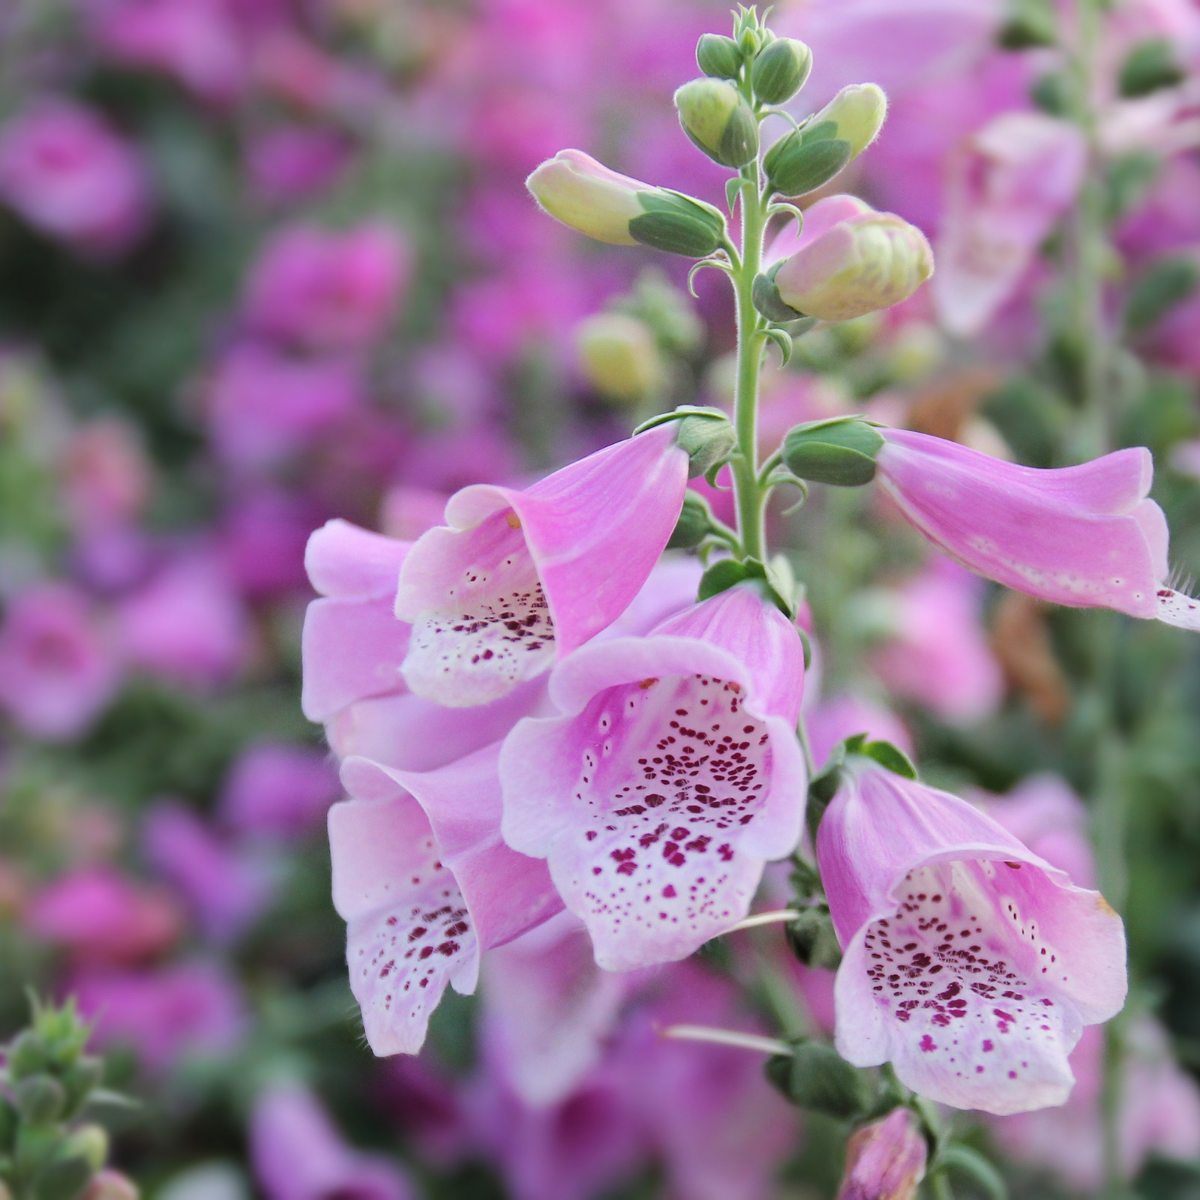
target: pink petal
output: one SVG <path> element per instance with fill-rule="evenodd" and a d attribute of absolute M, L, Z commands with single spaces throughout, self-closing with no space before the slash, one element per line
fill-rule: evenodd
<path fill-rule="evenodd" d="M 394 596 L 400 568 L 412 544 L 368 531 L 343 520 L 329 521 L 310 536 L 305 553 L 305 568 L 313 588 L 323 596 Z"/>

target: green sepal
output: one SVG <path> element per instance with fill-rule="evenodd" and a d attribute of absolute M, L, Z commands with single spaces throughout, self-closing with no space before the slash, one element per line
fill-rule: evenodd
<path fill-rule="evenodd" d="M 683 505 L 673 533 L 667 543 L 667 549 L 690 549 L 699 545 L 713 528 L 711 511 L 705 499 L 690 488 L 685 494 Z"/>
<path fill-rule="evenodd" d="M 871 1090 L 864 1075 L 840 1056 L 832 1045 L 812 1039 L 794 1039 L 792 1055 L 776 1055 L 767 1060 L 765 1069 L 768 1079 L 788 1100 L 800 1107 L 814 1110 L 837 1119 L 848 1119 L 860 1115 L 871 1102 Z"/>
<path fill-rule="evenodd" d="M 917 770 L 909 757 L 900 749 L 890 742 L 880 740 L 865 742 L 858 752 L 866 756 L 893 773 L 914 781 L 918 778 Z"/>
<path fill-rule="evenodd" d="M 836 176 L 851 159 L 853 147 L 849 141 L 838 137 L 836 122 L 826 121 L 787 134 L 773 145 L 764 158 L 763 164 L 770 190 L 786 196 L 799 196 L 817 189 Z"/>
<path fill-rule="evenodd" d="M 9 1078 L 14 1082 L 26 1076 L 44 1071 L 51 1063 L 51 1051 L 45 1040 L 33 1030 L 25 1030 L 11 1043 L 6 1056 L 6 1065 Z"/>
<path fill-rule="evenodd" d="M 777 590 L 776 583 L 783 583 L 776 570 L 774 580 L 769 568 L 760 561 L 753 559 L 738 560 L 729 558 L 720 560 L 706 570 L 701 578 L 698 590 L 698 600 L 704 601 L 742 583 L 750 582 L 758 585 L 765 599 L 773 603 L 790 619 L 795 618 L 795 609 L 789 604 L 789 600 Z"/>
<path fill-rule="evenodd" d="M 717 161 L 729 167 L 739 168 L 756 159 L 759 149 L 759 132 L 758 121 L 748 106 L 740 104 L 730 115 L 716 153 Z"/>
<path fill-rule="evenodd" d="M 689 455 L 689 478 L 696 478 L 706 474 L 726 463 L 737 447 L 737 437 L 735 429 L 723 412 L 718 419 L 709 414 L 684 416 L 678 424 L 676 442 Z"/>
<path fill-rule="evenodd" d="M 696 61 L 702 73 L 707 76 L 733 80 L 738 77 L 743 61 L 742 52 L 737 42 L 731 38 L 707 32 L 699 38 L 696 49 Z"/>
<path fill-rule="evenodd" d="M 774 282 L 774 274 L 783 263 L 779 263 L 766 273 L 756 275 L 752 285 L 752 301 L 757 311 L 771 322 L 786 323 L 803 318 L 804 314 L 792 308 L 783 301 Z"/>
<path fill-rule="evenodd" d="M 795 426 L 785 437 L 781 453 L 784 464 L 796 477 L 835 486 L 862 486 L 873 481 L 876 471 L 876 456 L 885 443 L 875 427 L 859 417 L 839 417 Z"/>
<path fill-rule="evenodd" d="M 1139 98 L 1161 89 L 1176 86 L 1186 80 L 1186 73 L 1177 60 L 1172 44 L 1165 38 L 1154 38 L 1137 43 L 1129 52 L 1120 69 L 1118 86 L 1121 96 L 1128 98 Z"/>
<path fill-rule="evenodd" d="M 637 200 L 645 212 L 629 221 L 629 232 L 637 241 L 654 249 L 687 257 L 705 258 L 723 245 L 726 235 L 725 221 L 719 210 L 698 200 L 668 189 L 654 189 L 637 193 Z"/>
<path fill-rule="evenodd" d="M 1160 258 L 1138 277 L 1131 288 L 1126 307 L 1125 320 L 1127 329 L 1135 334 L 1148 330 L 1176 306 L 1191 297 L 1200 283 L 1200 267 L 1194 259 L 1180 256 Z"/>
<path fill-rule="evenodd" d="M 30 1191 L 32 1200 L 77 1200 L 84 1192 L 94 1173 L 91 1163 L 84 1156 L 71 1156 L 53 1161 L 45 1165 L 34 1177 Z"/>
<path fill-rule="evenodd" d="M 636 436 L 654 428 L 673 421 L 680 421 L 688 417 L 694 416 L 729 421 L 728 415 L 724 410 L 711 406 L 681 405 L 670 411 L 656 414 L 644 421 L 634 428 L 632 436 Z"/>

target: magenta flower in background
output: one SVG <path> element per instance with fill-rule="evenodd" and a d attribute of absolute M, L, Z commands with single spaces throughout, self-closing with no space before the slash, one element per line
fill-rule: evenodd
<path fill-rule="evenodd" d="M 127 964 L 149 958 L 168 948 L 181 933 L 182 913 L 167 890 L 137 884 L 108 867 L 98 866 L 74 871 L 40 888 L 31 896 L 23 917 L 27 928 L 36 938 L 68 947 L 74 959 L 87 963 Z"/>
<path fill-rule="evenodd" d="M 1147 497 L 1153 477 L 1153 460 L 1146 448 L 1124 449 L 1078 466 L 1046 470 L 1015 465 L 943 439 L 905 430 L 881 429 L 886 442 L 877 457 L 878 478 L 908 520 L 945 553 L 981 575 L 1044 600 L 1075 607 L 1103 607 L 1189 629 L 1200 629 L 1200 603 L 1168 586 L 1168 531 L 1162 509 Z"/>
<path fill-rule="evenodd" d="M 938 268 L 933 285 L 934 302 L 944 328 L 959 336 L 976 336 L 1014 293 L 1057 220 L 1073 205 L 1083 180 L 1087 157 L 1086 140 L 1076 125 L 1035 112 L 1009 112 L 999 115 L 972 136 L 966 146 L 950 159 L 947 201 L 936 249 Z"/>
<path fill-rule="evenodd" d="M 343 174 L 352 157 L 352 146 L 343 138 L 330 130 L 295 126 L 275 129 L 254 138 L 247 148 L 245 167 L 252 191 L 263 204 L 273 205 L 295 203 L 327 189 Z"/>
<path fill-rule="evenodd" d="M 246 749 L 234 763 L 222 786 L 219 807 L 222 823 L 238 833 L 290 839 L 302 836 L 322 824 L 329 806 L 340 797 L 341 791 L 336 772 L 325 754 L 312 748 L 279 742 L 259 742 Z"/>
<path fill-rule="evenodd" d="M 228 944 L 236 939 L 258 918 L 270 902 L 274 888 L 273 874 L 265 861 L 224 842 L 196 813 L 176 801 L 160 801 L 146 815 L 143 826 L 144 851 L 148 861 L 179 890 L 190 906 L 206 936 L 215 943 Z"/>
<path fill-rule="evenodd" d="M 624 610 L 647 580 L 679 517 L 687 482 L 688 454 L 675 443 L 675 430 L 666 425 L 599 451 L 551 475 L 523 491 L 491 485 L 472 485 L 453 496 L 446 507 L 447 526 L 432 529 L 415 543 L 401 570 L 395 613 L 414 626 L 403 674 L 413 692 L 449 706 L 471 706 L 499 698 L 611 624 Z"/>
<path fill-rule="evenodd" d="M 895 633 L 871 657 L 871 666 L 893 694 L 922 705 L 939 718 L 953 724 L 966 724 L 984 718 L 995 710 L 1003 698 L 1005 686 L 1002 670 L 991 650 L 981 620 L 983 582 L 947 559 L 940 559 L 893 594 Z"/>
<path fill-rule="evenodd" d="M 789 855 L 799 839 L 804 807 L 806 771 L 795 733 L 803 687 L 803 651 L 796 627 L 751 585 L 741 585 L 667 619 L 647 636 L 603 639 L 566 657 L 551 675 L 549 695 L 559 715 L 522 720 L 505 741 L 501 756 L 505 840 L 516 849 L 548 860 L 550 872 L 568 908 L 587 924 L 600 967 L 625 970 L 683 958 L 746 915 L 765 861 Z"/>
<path fill-rule="evenodd" d="M 53 741 L 68 740 L 81 735 L 113 698 L 122 672 L 110 638 L 84 595 L 65 584 L 38 584 L 17 594 L 8 604 L 0 630 L 0 708 L 29 735 Z"/>
<path fill-rule="evenodd" d="M 361 407 L 364 399 L 357 365 L 346 359 L 299 360 L 259 344 L 246 344 L 233 349 L 217 364 L 207 390 L 207 416 L 210 434 L 217 457 L 229 467 L 244 471 L 263 471 L 306 449 L 312 442 Z"/>
<path fill-rule="evenodd" d="M 818 832 L 817 856 L 843 958 L 836 981 L 837 1049 L 854 1066 L 871 1066 L 891 1061 L 900 1080 L 926 1097 L 957 1107 L 1006 1114 L 1064 1103 L 1074 1082 L 1067 1060 L 1085 1025 L 1106 1021 L 1120 1011 L 1127 991 L 1123 923 L 1098 893 L 1075 886 L 1064 872 L 1032 853 L 1001 826 L 959 798 L 898 776 L 868 759 L 852 755 Z"/>
<path fill-rule="evenodd" d="M 345 1143 L 335 1125 L 312 1092 L 299 1083 L 279 1082 L 270 1085 L 256 1100 L 249 1127 L 250 1155 L 256 1179 L 267 1200 L 413 1200 L 416 1194 L 401 1168 L 386 1157 L 361 1153 Z"/>
<path fill-rule="evenodd" d="M 266 244 L 249 273 L 244 308 L 247 321 L 256 333 L 313 351 L 342 351 L 359 349 L 380 338 L 393 318 L 408 277 L 410 250 L 396 228 L 374 222 L 342 232 L 301 225 L 283 229 Z"/>
<path fill-rule="evenodd" d="M 99 46 L 113 59 L 124 64 L 151 69 L 171 76 L 203 100 L 222 104 L 234 99 L 246 84 L 248 69 L 247 48 L 233 16 L 233 7 L 224 0 L 127 0 L 101 9 L 94 31 Z"/>
<path fill-rule="evenodd" d="M 95 1022 L 95 1037 L 99 1046 L 130 1045 L 136 1050 L 141 1065 L 153 1074 L 164 1075 L 185 1059 L 223 1057 L 236 1048 L 246 1028 L 246 1013 L 238 988 L 222 967 L 204 960 L 196 960 L 153 971 L 99 971 L 81 974 L 71 981 L 70 991 L 77 996 L 81 1014 Z"/>
<path fill-rule="evenodd" d="M 329 814 L 334 906 L 348 925 L 347 957 L 352 991 L 359 1003 L 368 1042 L 376 1054 L 416 1053 L 423 1043 L 430 1014 L 450 982 L 460 994 L 471 994 L 477 983 L 480 952 L 511 940 L 562 909 L 544 863 L 512 851 L 500 839 L 501 798 L 497 766 L 498 747 L 490 747 L 433 772 L 394 771 L 364 758 L 348 758 L 342 766 L 342 782 L 352 799 L 334 805 Z"/>
<path fill-rule="evenodd" d="M 220 555 L 239 591 L 250 599 L 268 598 L 303 586 L 305 579 L 303 560 L 306 543 L 316 521 L 312 504 L 302 496 L 258 481 L 248 489 L 236 492 L 230 498 L 219 531 Z"/>
<path fill-rule="evenodd" d="M 226 574 L 207 553 L 195 549 L 182 553 L 147 582 L 120 602 L 116 614 L 120 645 L 131 663 L 189 688 L 205 689 L 227 682 L 243 663 L 250 648 L 250 632 L 246 611 Z"/>

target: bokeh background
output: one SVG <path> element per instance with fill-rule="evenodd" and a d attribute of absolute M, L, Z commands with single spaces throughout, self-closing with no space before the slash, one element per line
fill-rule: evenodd
<path fill-rule="evenodd" d="M 321 732 L 300 715 L 298 682 L 306 536 L 332 516 L 409 539 L 438 522 L 446 495 L 473 481 L 519 482 L 624 436 L 641 415 L 682 402 L 729 404 L 733 309 L 724 279 L 702 271 L 688 296 L 685 261 L 590 243 L 536 211 L 522 180 L 546 156 L 576 146 L 630 175 L 721 203 L 725 176 L 680 133 L 670 94 L 693 74 L 697 35 L 729 28 L 726 6 L 701 0 L 7 0 L 0 11 L 0 1039 L 26 1021 L 25 987 L 81 998 L 116 1082 L 146 1101 L 116 1129 L 116 1161 L 156 1200 L 666 1197 L 723 1200 L 833 1195 L 843 1131 L 793 1110 L 764 1082 L 758 1055 L 661 1041 L 655 1029 L 678 1020 L 787 1033 L 830 1028 L 831 973 L 797 965 L 777 928 L 733 936 L 691 962 L 647 977 L 600 979 L 571 935 L 494 953 L 478 997 L 446 996 L 421 1059 L 374 1060 L 366 1050 L 343 968 L 343 926 L 331 909 L 323 813 L 340 792 Z M 1128 444 L 1151 446 L 1181 576 L 1200 570 L 1200 79 L 1200 10 L 1192 0 L 1127 0 L 1102 13 L 1086 112 L 1065 101 L 1062 55 L 1011 36 L 1013 8 L 991 0 L 795 0 L 775 7 L 773 26 L 811 43 L 817 68 L 795 111 L 816 108 L 844 83 L 878 81 L 893 102 L 883 137 L 836 184 L 920 225 L 936 244 L 939 281 L 896 311 L 808 335 L 788 369 L 768 370 L 762 420 L 766 440 L 802 420 L 859 411 L 1040 467 Z M 771 519 L 809 590 L 821 678 L 808 682 L 816 751 L 865 725 L 914 751 L 927 779 L 981 800 L 1017 789 L 1039 815 L 1025 835 L 1077 838 L 1098 806 L 1120 813 L 1090 864 L 1127 917 L 1135 989 L 1125 1024 L 1124 1170 L 1149 1199 L 1200 1196 L 1200 815 L 1200 640 L 1107 613 L 1052 612 L 937 560 L 870 495 L 815 492 L 803 510 Z M 1101 1041 L 1088 1035 L 1074 1059 L 1081 1083 L 1067 1110 L 967 1129 L 1025 1197 L 1097 1194 Z M 537 1073 L 537 1023 L 557 1015 L 580 1049 L 561 1078 Z M 1109 398 L 1098 417 L 1086 381 L 1102 341 Z M 1080 3 L 1044 9 L 1071 28 Z M 785 873 L 765 898 L 787 899 Z"/>

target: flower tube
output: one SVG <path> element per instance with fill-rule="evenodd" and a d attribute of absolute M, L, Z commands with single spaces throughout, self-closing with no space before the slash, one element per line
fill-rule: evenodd
<path fill-rule="evenodd" d="M 876 454 L 877 476 L 911 524 L 942 550 L 981 575 L 1044 600 L 1075 607 L 1103 607 L 1189 629 L 1200 630 L 1200 603 L 1168 586 L 1168 529 L 1161 508 L 1147 497 L 1153 478 L 1153 459 L 1146 448 L 1124 449 L 1079 466 L 1045 470 L 1015 465 L 943 439 L 905 430 L 879 429 L 885 443 Z"/>
<path fill-rule="evenodd" d="M 1073 886 L 1068 875 L 1034 854 L 996 822 L 957 797 L 896 775 L 866 757 L 852 755 L 818 831 L 817 856 L 836 934 L 845 954 L 835 985 L 837 1051 L 861 1068 L 891 1061 L 902 1083 L 934 1101 L 1001 1115 L 1064 1103 L 1074 1082 L 1067 1058 L 1085 1026 L 1108 1020 L 1121 1009 L 1127 991 L 1123 923 L 1098 892 Z"/>
<path fill-rule="evenodd" d="M 588 926 L 600 967 L 620 971 L 683 958 L 746 915 L 766 860 L 785 857 L 796 846 L 802 825 L 806 771 L 795 733 L 803 684 L 803 652 L 797 629 L 752 586 L 742 584 L 668 619 L 643 638 L 613 638 L 581 649 L 563 660 L 551 676 L 549 694 L 561 715 L 521 721 L 505 741 L 501 754 L 504 840 L 520 852 L 547 859 L 552 878 L 566 904 Z"/>

